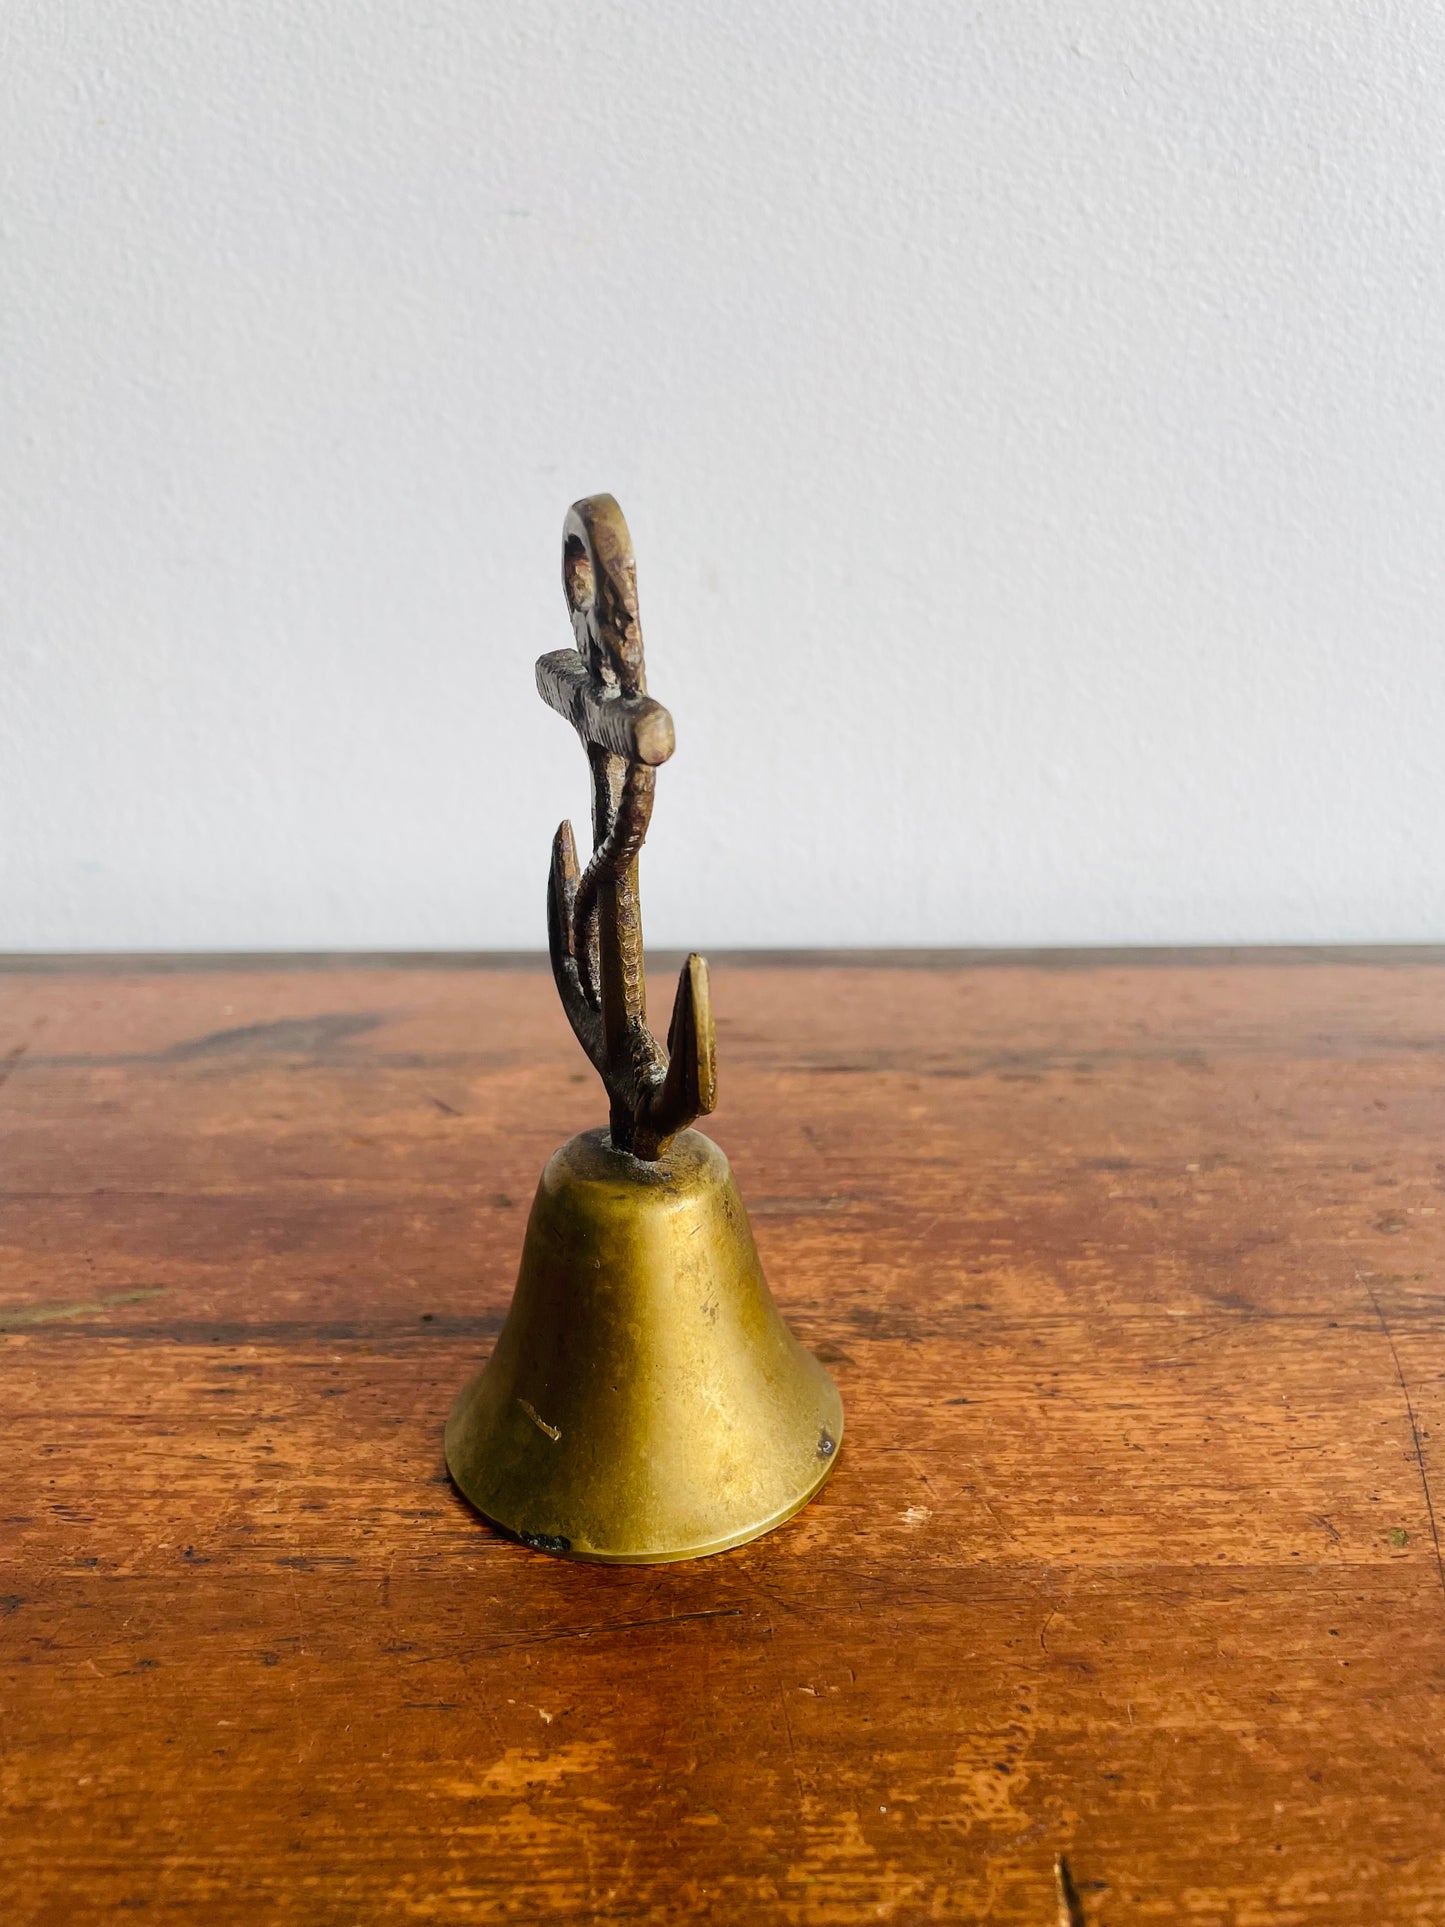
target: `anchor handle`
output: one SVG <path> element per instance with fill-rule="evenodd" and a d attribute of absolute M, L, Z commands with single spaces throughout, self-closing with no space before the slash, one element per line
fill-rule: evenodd
<path fill-rule="evenodd" d="M 548 884 L 548 936 L 554 979 L 571 1026 L 608 1091 L 613 1145 L 649 1161 L 663 1156 L 673 1136 L 716 1106 L 716 1044 L 706 960 L 694 952 L 680 972 L 665 1049 L 648 1027 L 637 861 L 651 820 L 656 768 L 673 753 L 674 735 L 670 713 L 648 696 L 632 543 L 622 510 L 609 494 L 574 502 L 564 522 L 561 574 L 577 647 L 544 655 L 535 666 L 539 694 L 576 728 L 588 755 L 593 781 L 593 854 L 581 869 L 570 822 L 563 822 L 554 838 Z"/>

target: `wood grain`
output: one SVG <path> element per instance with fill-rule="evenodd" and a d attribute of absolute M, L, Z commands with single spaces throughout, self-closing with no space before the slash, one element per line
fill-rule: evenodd
<path fill-rule="evenodd" d="M 488 1349 L 508 1297 L 532 1185 L 555 1142 L 598 1119 L 600 1100 L 541 967 L 12 968 L 0 977 L 0 1358 L 4 1422 L 0 1615 L 0 1919 L 9 1927 L 93 1923 L 672 1923 L 1053 1922 L 1053 1857 L 1067 1852 L 1090 1927 L 1166 1922 L 1315 1927 L 1445 1920 L 1445 1307 L 1445 959 L 1354 956 L 1343 962 L 854 963 L 717 969 L 722 1104 L 710 1127 L 733 1159 L 778 1301 L 842 1385 L 849 1437 L 832 1485 L 795 1523 L 762 1543 L 694 1566 L 641 1570 L 572 1566 L 500 1541 L 449 1490 L 439 1448 L 449 1398 Z"/>

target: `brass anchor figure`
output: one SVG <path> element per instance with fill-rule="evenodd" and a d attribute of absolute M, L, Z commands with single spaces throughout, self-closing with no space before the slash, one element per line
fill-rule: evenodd
<path fill-rule="evenodd" d="M 563 581 L 577 646 L 541 657 L 535 672 L 542 697 L 578 729 L 593 772 L 593 855 L 583 871 L 568 822 L 555 835 L 547 892 L 549 945 L 554 976 L 570 1024 L 609 1093 L 610 1125 L 575 1136 L 548 1161 L 533 1204 L 511 1307 L 490 1361 L 459 1395 L 446 1425 L 445 1451 L 453 1481 L 479 1512 L 530 1547 L 574 1558 L 613 1563 L 664 1563 L 722 1551 L 763 1535 L 800 1510 L 831 1474 L 842 1437 L 842 1404 L 830 1376 L 789 1331 L 771 1297 L 726 1156 L 691 1124 L 716 1105 L 716 1051 L 706 961 L 693 954 L 681 970 L 665 1051 L 648 1028 L 637 866 L 653 808 L 657 769 L 674 753 L 671 716 L 647 694 L 631 538 L 617 502 L 603 494 L 576 502 L 564 522 Z"/>
<path fill-rule="evenodd" d="M 555 837 L 548 894 L 548 933 L 553 972 L 566 1015 L 610 1094 L 612 1145 L 644 1159 L 657 1159 L 678 1132 L 716 1106 L 716 1050 L 706 960 L 695 954 L 687 959 L 678 986 L 665 1053 L 648 1029 L 637 862 L 651 819 L 657 770 L 674 752 L 674 730 L 669 712 L 647 695 L 634 561 L 627 526 L 613 497 L 601 496 L 575 503 L 564 524 L 563 579 L 577 647 L 543 656 L 536 665 L 537 688 L 547 703 L 575 726 L 588 753 L 593 783 L 593 856 L 580 874 L 571 823 L 563 821 Z"/>

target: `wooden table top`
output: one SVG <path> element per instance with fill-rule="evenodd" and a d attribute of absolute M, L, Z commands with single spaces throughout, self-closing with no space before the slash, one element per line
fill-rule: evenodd
<path fill-rule="evenodd" d="M 1166 1922 L 1357 1926 L 1445 1921 L 1445 1482 L 1445 957 L 725 961 L 714 971 L 724 1099 L 709 1127 L 733 1159 L 777 1300 L 841 1384 L 849 1427 L 836 1477 L 806 1512 L 764 1542 L 696 1564 L 638 1570 L 569 1564 L 503 1541 L 449 1489 L 439 1448 L 450 1398 L 488 1351 L 510 1293 L 530 1192 L 553 1145 L 605 1114 L 540 966 L 385 962 L 8 968 L 0 978 L 4 1576 L 0 1576 L 0 1920 L 10 1927 L 100 1923 L 668 1923 L 1057 1922 L 1053 1856 L 1068 1854 L 1089 1927 Z"/>

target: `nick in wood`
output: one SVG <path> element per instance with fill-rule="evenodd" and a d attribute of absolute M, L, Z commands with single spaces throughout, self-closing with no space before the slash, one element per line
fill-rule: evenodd
<path fill-rule="evenodd" d="M 446 1427 L 446 1459 L 457 1486 L 484 1515 L 533 1547 L 577 1558 L 620 1563 L 667 1562 L 724 1550 L 766 1533 L 802 1507 L 831 1473 L 843 1432 L 841 1402 L 829 1376 L 784 1325 L 762 1273 L 744 1208 L 722 1151 L 690 1125 L 716 1104 L 716 1049 L 705 960 L 691 955 L 680 976 L 665 1050 L 648 1027 L 637 863 L 653 810 L 657 770 L 674 752 L 671 716 L 647 694 L 632 545 L 619 505 L 605 494 L 575 503 L 564 523 L 563 580 L 576 646 L 541 657 L 535 673 L 542 697 L 579 730 L 593 783 L 593 853 L 581 870 L 570 823 L 557 830 L 547 891 L 549 944 L 555 980 L 570 1024 L 609 1093 L 609 1125 L 574 1137 L 549 1160 L 532 1207 L 513 1304 L 490 1362 L 460 1395 Z"/>

